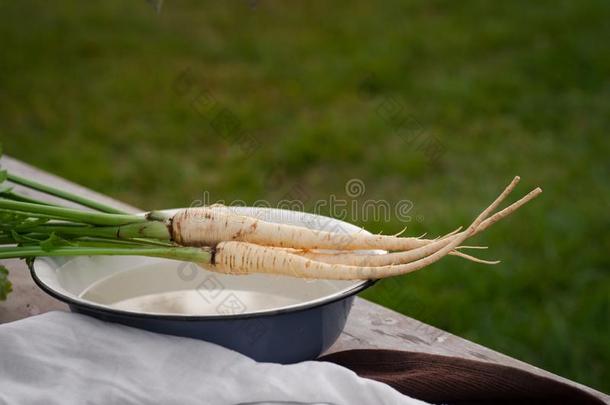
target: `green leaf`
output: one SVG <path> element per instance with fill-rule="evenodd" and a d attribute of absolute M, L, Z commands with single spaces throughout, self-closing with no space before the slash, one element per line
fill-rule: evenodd
<path fill-rule="evenodd" d="M 2 301 L 6 300 L 7 296 L 12 290 L 12 285 L 10 281 L 8 279 L 8 273 L 9 273 L 7 268 L 1 265 L 0 266 L 0 301 Z"/>
<path fill-rule="evenodd" d="M 34 239 L 25 235 L 20 234 L 14 230 L 10 231 L 12 239 L 17 243 L 20 244 L 24 244 L 33 243 L 38 244 L 40 241 L 38 239 Z"/>
<path fill-rule="evenodd" d="M 40 247 L 45 251 L 50 251 L 56 248 L 64 246 L 72 246 L 72 244 L 65 239 L 62 238 L 58 236 L 54 233 L 52 233 L 47 239 L 41 242 L 40 243 Z"/>
<path fill-rule="evenodd" d="M 27 215 L 20 214 L 8 212 L 0 212 L 0 228 L 2 229 L 9 230 L 21 225 L 27 222 L 29 218 Z"/>

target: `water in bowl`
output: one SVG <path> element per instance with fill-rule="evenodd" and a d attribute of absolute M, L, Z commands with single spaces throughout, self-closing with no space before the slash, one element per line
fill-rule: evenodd
<path fill-rule="evenodd" d="M 195 265 L 187 270 L 176 266 L 174 261 L 156 261 L 109 274 L 96 280 L 78 294 L 83 299 L 114 308 L 132 312 L 158 314 L 193 315 L 233 315 L 284 308 L 323 298 L 333 294 L 350 285 L 349 282 L 322 280 L 306 280 L 295 278 L 261 274 L 242 276 L 228 275 L 212 272 Z"/>
<path fill-rule="evenodd" d="M 300 300 L 280 295 L 272 295 L 255 291 L 233 291 L 221 300 L 208 300 L 197 290 L 182 290 L 151 294 L 148 294 L 117 301 L 109 304 L 113 308 L 129 311 L 151 313 L 191 315 L 202 315 L 215 314 L 222 315 L 239 314 L 247 312 L 251 309 L 262 310 L 288 306 L 297 304 Z"/>

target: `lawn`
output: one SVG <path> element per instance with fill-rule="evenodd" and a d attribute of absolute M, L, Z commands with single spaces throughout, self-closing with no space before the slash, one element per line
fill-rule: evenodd
<path fill-rule="evenodd" d="M 284 199 L 301 199 L 309 211 L 330 198 L 348 201 L 347 218 L 375 232 L 396 233 L 408 224 L 408 233 L 437 235 L 469 222 L 516 173 L 522 176 L 521 194 L 540 184 L 544 189 L 543 197 L 475 239 L 492 248 L 481 256 L 504 260 L 493 268 L 449 257 L 423 272 L 376 284 L 362 296 L 451 332 L 601 390 L 610 391 L 610 163 L 610 51 L 610 3 L 604 0 L 489 2 L 485 1 L 287 2 L 247 1 L 232 2 L 166 1 L 159 14 L 145 0 L 128 2 L 0 2 L 0 139 L 7 154 L 142 208 L 188 206 L 201 201 L 267 200 L 272 206 Z M 382 220 L 355 215 L 353 208 L 367 199 L 384 200 L 393 206 L 403 199 L 412 202 L 409 218 Z M 352 178 L 365 187 L 355 195 L 344 187 Z"/>

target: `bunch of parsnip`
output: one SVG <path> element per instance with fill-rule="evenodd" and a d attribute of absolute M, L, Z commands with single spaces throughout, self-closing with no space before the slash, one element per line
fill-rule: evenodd
<path fill-rule="evenodd" d="M 0 258 L 22 258 L 29 259 L 40 256 L 102 255 L 136 255 L 160 257 L 196 262 L 213 271 L 238 275 L 254 273 L 266 273 L 307 278 L 342 279 L 377 279 L 409 273 L 423 268 L 450 254 L 481 263 L 498 263 L 478 259 L 463 252 L 464 249 L 481 247 L 463 245 L 466 240 L 491 226 L 540 194 L 542 189 L 537 188 L 507 207 L 495 213 L 500 204 L 517 185 L 520 177 L 515 177 L 502 193 L 464 230 L 460 228 L 444 236 L 435 239 L 369 234 L 363 232 L 350 234 L 335 233 L 270 222 L 237 214 L 227 207 L 215 206 L 183 209 L 170 217 L 158 211 L 152 211 L 145 215 L 132 215 L 70 193 L 28 180 L 4 171 L 0 177 L 0 240 Z M 35 200 L 15 193 L 8 182 L 28 187 L 78 203 L 97 211 L 67 208 Z M 361 250 L 384 249 L 387 254 L 361 254 Z"/>

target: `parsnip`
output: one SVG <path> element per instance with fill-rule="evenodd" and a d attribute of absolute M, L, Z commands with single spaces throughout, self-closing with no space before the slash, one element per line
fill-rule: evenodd
<path fill-rule="evenodd" d="M 431 241 L 426 245 L 408 251 L 384 254 L 361 254 L 349 251 L 345 251 L 333 253 L 329 253 L 313 251 L 293 250 L 292 253 L 297 254 L 310 259 L 327 263 L 333 263 L 350 265 L 355 266 L 382 266 L 408 263 L 422 258 L 451 243 L 455 238 L 459 237 L 460 233 L 453 235 L 449 235 L 440 239 Z M 477 228 L 473 236 L 485 230 L 495 223 L 509 215 L 525 204 L 539 195 L 543 191 L 539 188 L 536 188 L 521 199 L 483 221 Z M 454 251 L 449 254 L 459 256 L 474 261 L 481 262 L 481 260 L 468 255 Z"/>
<path fill-rule="evenodd" d="M 412 237 L 401 237 L 386 235 L 374 235 L 362 233 L 345 234 L 315 230 L 297 226 L 273 223 L 246 216 L 231 213 L 227 208 L 219 207 L 198 207 L 181 210 L 170 219 L 172 239 L 177 243 L 186 246 L 214 246 L 223 241 L 242 241 L 267 246 L 287 247 L 301 249 L 335 249 L 348 250 L 381 249 L 391 251 L 406 251 L 430 244 L 433 241 Z M 504 197 L 511 192 L 520 180 L 517 175 L 503 193 Z"/>
<path fill-rule="evenodd" d="M 305 278 L 340 279 L 378 279 L 405 274 L 422 269 L 441 259 L 470 237 L 475 234 L 480 225 L 513 189 L 518 181 L 517 177 L 506 188 L 473 222 L 465 231 L 455 235 L 449 243 L 441 247 L 437 247 L 435 251 L 429 255 L 409 263 L 384 266 L 353 266 L 342 264 L 331 264 L 309 259 L 300 255 L 271 247 L 259 245 L 247 242 L 221 242 L 217 245 L 213 258 L 213 270 L 224 273 L 233 274 L 268 273 L 286 275 Z"/>

